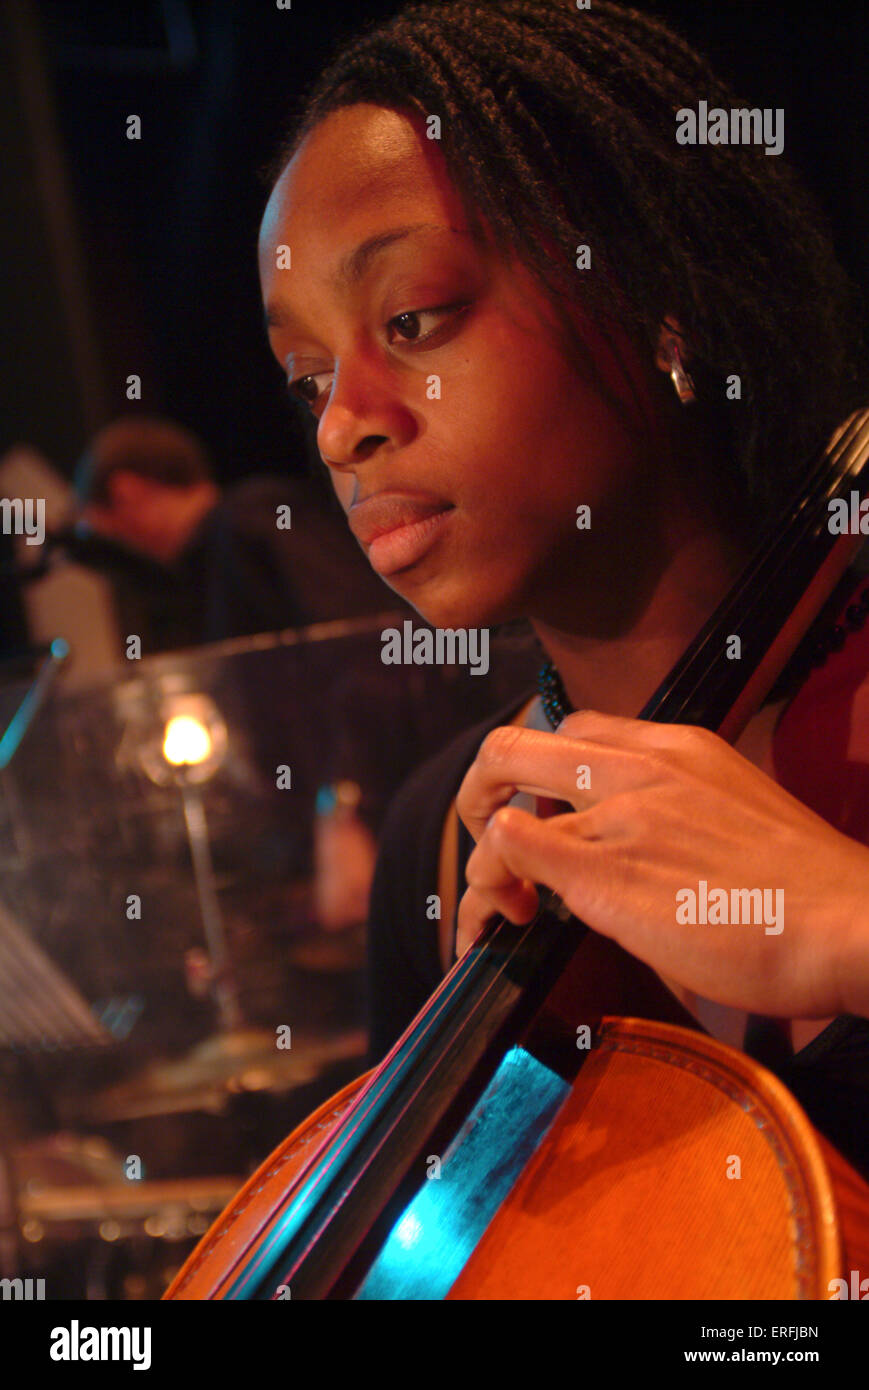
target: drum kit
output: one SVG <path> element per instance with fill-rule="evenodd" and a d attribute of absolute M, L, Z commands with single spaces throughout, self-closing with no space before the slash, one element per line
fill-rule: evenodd
<path fill-rule="evenodd" d="M 341 1065 L 357 1070 L 366 1045 L 362 1028 L 302 1033 L 280 1024 L 275 1031 L 239 1026 L 212 1033 L 177 1059 L 155 1059 L 120 1082 L 99 1088 L 78 1102 L 77 1115 L 87 1132 L 60 1131 L 8 1144 L 0 1161 L 0 1183 L 5 1189 L 0 1203 L 14 1221 L 19 1238 L 5 1241 L 3 1277 L 21 1278 L 23 1268 L 42 1277 L 51 1297 L 158 1298 L 187 1253 L 239 1186 L 240 1172 L 167 1179 L 147 1179 L 139 1156 L 121 1153 L 97 1131 L 126 1122 L 178 1116 L 183 1122 L 197 1111 L 228 1119 L 239 1095 L 285 1097 L 298 1089 L 307 1095 L 321 1078 L 325 1087 Z M 0 905 L 0 1042 L 12 1064 L 42 1053 L 71 1062 L 77 1053 L 113 1048 L 114 1040 L 81 995 L 13 916 Z M 14 1067 L 7 1066 L 6 1087 L 14 1089 Z"/>

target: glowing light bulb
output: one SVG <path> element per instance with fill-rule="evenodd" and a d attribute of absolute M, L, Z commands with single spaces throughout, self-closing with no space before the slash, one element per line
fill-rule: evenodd
<path fill-rule="evenodd" d="M 189 715 L 179 715 L 170 719 L 166 725 L 163 746 L 163 753 L 167 762 L 176 767 L 198 765 L 206 761 L 212 754 L 212 741 L 208 730 L 203 723 Z"/>

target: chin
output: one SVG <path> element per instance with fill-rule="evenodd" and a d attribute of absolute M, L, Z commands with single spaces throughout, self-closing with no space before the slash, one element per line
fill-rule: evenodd
<path fill-rule="evenodd" d="M 435 628 L 468 629 L 490 628 L 517 616 L 515 605 L 475 591 L 473 583 L 469 583 L 460 595 L 437 595 L 429 593 L 412 594 L 408 593 L 399 595 L 410 603 L 423 620 Z"/>

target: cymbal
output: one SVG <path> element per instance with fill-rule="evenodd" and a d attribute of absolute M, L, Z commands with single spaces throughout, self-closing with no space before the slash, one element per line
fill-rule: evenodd
<path fill-rule="evenodd" d="M 101 1090 L 83 1109 L 83 1119 L 101 1123 L 191 1111 L 222 1112 L 233 1096 L 241 1092 L 267 1091 L 282 1094 L 315 1080 L 337 1063 L 363 1059 L 368 1041 L 364 1030 L 356 1029 L 337 1034 L 304 1034 L 293 1029 L 290 1047 L 281 1046 L 278 1032 L 248 1029 L 211 1035 L 180 1059 L 155 1061 L 129 1080 Z"/>
<path fill-rule="evenodd" d="M 23 1228 L 30 1222 L 38 1222 L 45 1228 L 52 1223 L 85 1222 L 100 1223 L 112 1220 L 137 1221 L 162 1216 L 167 1226 L 176 1224 L 175 1218 L 195 1213 L 217 1215 L 238 1189 L 241 1178 L 220 1174 L 214 1177 L 157 1181 L 139 1180 L 104 1185 L 94 1184 L 44 1188 L 35 1193 L 24 1192 L 19 1199 L 19 1219 Z M 149 1234 L 163 1233 L 149 1230 Z"/>
<path fill-rule="evenodd" d="M 80 1236 L 91 1228 L 109 1242 L 136 1231 L 170 1240 L 188 1239 L 192 1235 L 202 1234 L 238 1189 L 240 1177 L 224 1174 L 166 1180 L 124 1179 L 125 1159 L 100 1136 L 65 1131 L 30 1139 L 13 1150 L 18 1191 L 16 1199 L 20 1228 L 25 1240 L 33 1244 L 52 1238 L 69 1239 L 71 1225 Z"/>

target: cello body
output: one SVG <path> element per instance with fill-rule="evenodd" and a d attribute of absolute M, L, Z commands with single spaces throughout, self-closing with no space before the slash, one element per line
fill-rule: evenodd
<path fill-rule="evenodd" d="M 558 1115 L 446 1296 L 461 1299 L 825 1299 L 845 1267 L 834 1186 L 819 1143 L 804 1113 L 778 1080 L 746 1056 L 693 1030 L 636 1019 L 604 1019 L 596 1043 Z M 222 1299 L 240 1260 L 251 1258 L 317 1146 L 358 1096 L 368 1077 L 362 1077 L 322 1105 L 270 1155 L 200 1242 L 165 1294 L 168 1299 Z M 394 1298 L 406 1297 L 399 1278 L 390 1291 Z M 449 1183 L 449 1163 L 437 1181 Z M 443 1200 L 460 1202 L 458 1191 Z"/>

